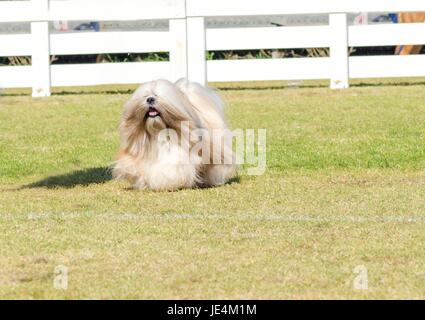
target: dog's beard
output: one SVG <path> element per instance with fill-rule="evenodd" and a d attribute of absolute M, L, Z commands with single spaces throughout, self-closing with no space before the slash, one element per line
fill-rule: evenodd
<path fill-rule="evenodd" d="M 145 120 L 145 126 L 147 133 L 148 133 L 152 136 L 157 136 L 160 131 L 167 129 L 167 125 L 160 116 L 157 116 L 153 118 L 149 117 Z"/>

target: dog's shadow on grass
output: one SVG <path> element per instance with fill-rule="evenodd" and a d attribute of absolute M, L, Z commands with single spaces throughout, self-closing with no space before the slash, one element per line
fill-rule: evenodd
<path fill-rule="evenodd" d="M 72 188 L 78 186 L 87 186 L 91 184 L 101 184 L 106 182 L 112 180 L 111 168 L 107 167 L 96 167 L 72 172 L 65 174 L 51 176 L 33 183 L 22 186 L 20 189 L 35 188 L 47 188 L 51 189 L 60 188 Z M 225 183 L 224 185 L 239 184 L 241 180 L 240 176 L 235 176 Z M 127 190 L 133 190 L 131 187 Z"/>
<path fill-rule="evenodd" d="M 237 175 L 233 177 L 226 182 L 225 185 L 240 184 L 241 182 L 241 177 L 238 175 Z"/>
<path fill-rule="evenodd" d="M 40 187 L 49 188 L 72 188 L 78 186 L 86 186 L 92 184 L 99 184 L 104 183 L 112 179 L 111 171 L 109 167 L 98 167 L 81 170 L 79 170 L 65 174 L 60 175 L 52 176 L 46 178 L 24 186 L 21 188 L 42 188 Z"/>

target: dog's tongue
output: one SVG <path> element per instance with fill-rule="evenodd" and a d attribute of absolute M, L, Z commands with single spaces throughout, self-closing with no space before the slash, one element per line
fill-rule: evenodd
<path fill-rule="evenodd" d="M 149 116 L 152 117 L 158 116 L 159 114 L 157 110 L 153 108 L 149 108 Z"/>

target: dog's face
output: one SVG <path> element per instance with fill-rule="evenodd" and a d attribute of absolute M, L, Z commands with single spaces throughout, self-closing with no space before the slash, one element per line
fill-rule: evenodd
<path fill-rule="evenodd" d="M 152 135 L 157 134 L 160 130 L 168 128 L 179 130 L 182 121 L 199 122 L 199 120 L 194 112 L 192 107 L 186 96 L 172 83 L 166 80 L 156 80 L 158 81 L 147 82 L 139 87 L 124 107 L 124 122 L 142 131 L 145 131 Z"/>

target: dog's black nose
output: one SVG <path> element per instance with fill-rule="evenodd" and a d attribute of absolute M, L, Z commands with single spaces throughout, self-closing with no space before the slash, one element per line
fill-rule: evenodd
<path fill-rule="evenodd" d="M 149 105 L 150 105 L 154 104 L 155 100 L 155 98 L 151 96 L 147 98 L 146 101 Z"/>

